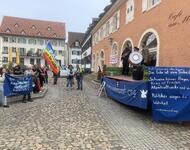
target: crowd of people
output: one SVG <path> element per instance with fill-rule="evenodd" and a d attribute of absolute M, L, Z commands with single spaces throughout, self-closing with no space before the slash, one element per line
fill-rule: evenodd
<path fill-rule="evenodd" d="M 69 90 L 73 89 L 74 79 L 75 78 L 77 82 L 77 90 L 82 90 L 83 88 L 83 78 L 84 70 L 78 65 L 76 65 L 76 69 L 73 69 L 75 68 L 71 65 L 68 65 L 66 71 L 67 69 L 67 78 L 66 76 L 67 80 L 67 85 L 66 83 L 67 90 Z M 56 74 L 52 75 L 54 76 L 54 84 L 57 84 L 58 75 Z"/>
<path fill-rule="evenodd" d="M 5 67 L 0 69 L 0 74 L 4 79 L 5 74 L 8 74 L 19 77 L 27 75 L 31 75 L 32 76 L 33 84 L 33 93 L 37 93 L 42 92 L 44 85 L 48 83 L 48 71 L 47 67 L 42 67 L 39 65 L 27 65 L 26 67 L 22 68 L 21 69 L 20 65 L 16 65 L 10 69 L 6 68 Z M 26 103 L 27 101 L 27 100 L 31 102 L 34 101 L 31 99 L 31 95 L 30 93 L 28 94 L 23 96 L 23 102 Z M 25 98 L 28 97 L 27 99 Z"/>
<path fill-rule="evenodd" d="M 48 84 L 48 69 L 46 66 L 42 67 L 39 65 L 28 65 L 24 67 L 19 66 L 21 65 L 16 65 L 10 69 L 3 67 L 4 68 L 0 68 L 0 75 L 2 78 L 3 79 L 5 78 L 5 74 L 9 74 L 16 77 L 21 77 L 25 76 L 30 75 L 32 76 L 33 84 L 33 93 L 39 93 L 43 91 L 44 85 L 44 84 Z M 72 90 L 75 79 L 76 79 L 77 85 L 77 90 L 82 90 L 83 88 L 83 76 L 84 70 L 77 65 L 75 69 L 72 65 L 68 65 L 67 70 L 67 78 L 66 76 L 67 82 L 65 86 L 67 87 L 67 90 Z M 23 96 L 22 102 L 25 103 L 28 101 L 31 102 L 33 101 L 31 97 L 31 93 L 24 95 Z M 56 85 L 58 80 L 59 74 L 53 74 L 54 79 L 53 84 Z"/>

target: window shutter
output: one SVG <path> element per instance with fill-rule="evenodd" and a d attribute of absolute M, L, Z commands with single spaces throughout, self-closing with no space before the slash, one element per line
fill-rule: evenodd
<path fill-rule="evenodd" d="M 146 11 L 147 9 L 148 0 L 142 0 L 142 12 Z"/>

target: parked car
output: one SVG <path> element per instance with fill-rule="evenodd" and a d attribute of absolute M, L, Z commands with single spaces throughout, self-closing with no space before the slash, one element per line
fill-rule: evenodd
<path fill-rule="evenodd" d="M 67 77 L 67 72 L 68 72 L 66 67 L 61 67 L 60 70 L 60 77 Z"/>

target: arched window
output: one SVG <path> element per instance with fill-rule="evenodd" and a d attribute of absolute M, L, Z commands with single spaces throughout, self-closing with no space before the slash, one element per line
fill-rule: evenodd
<path fill-rule="evenodd" d="M 132 52 L 133 50 L 133 43 L 131 39 L 129 38 L 127 38 L 123 43 L 123 44 L 120 55 L 120 62 L 119 66 L 122 67 L 122 59 L 121 58 L 126 55 L 126 52 L 127 54 L 129 50 L 130 51 Z"/>
<path fill-rule="evenodd" d="M 116 43 L 114 43 L 112 47 L 112 55 L 118 55 L 118 47 Z"/>
<path fill-rule="evenodd" d="M 117 43 L 114 43 L 112 47 L 111 55 L 110 58 L 110 62 L 112 65 L 116 65 L 118 62 L 118 47 Z"/>
<path fill-rule="evenodd" d="M 145 65 L 150 66 L 154 66 L 158 65 L 158 51 L 159 47 L 158 43 L 159 38 L 157 32 L 154 32 L 148 31 L 144 33 L 142 37 L 140 42 L 140 46 L 141 52 L 143 56 Z"/>

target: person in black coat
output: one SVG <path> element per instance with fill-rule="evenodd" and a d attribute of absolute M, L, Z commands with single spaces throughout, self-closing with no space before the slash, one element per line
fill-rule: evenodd
<path fill-rule="evenodd" d="M 128 60 L 131 53 L 131 50 L 127 47 L 126 47 L 123 52 L 122 55 L 121 59 L 123 63 L 123 67 L 122 74 L 125 75 L 129 75 L 129 61 Z"/>

